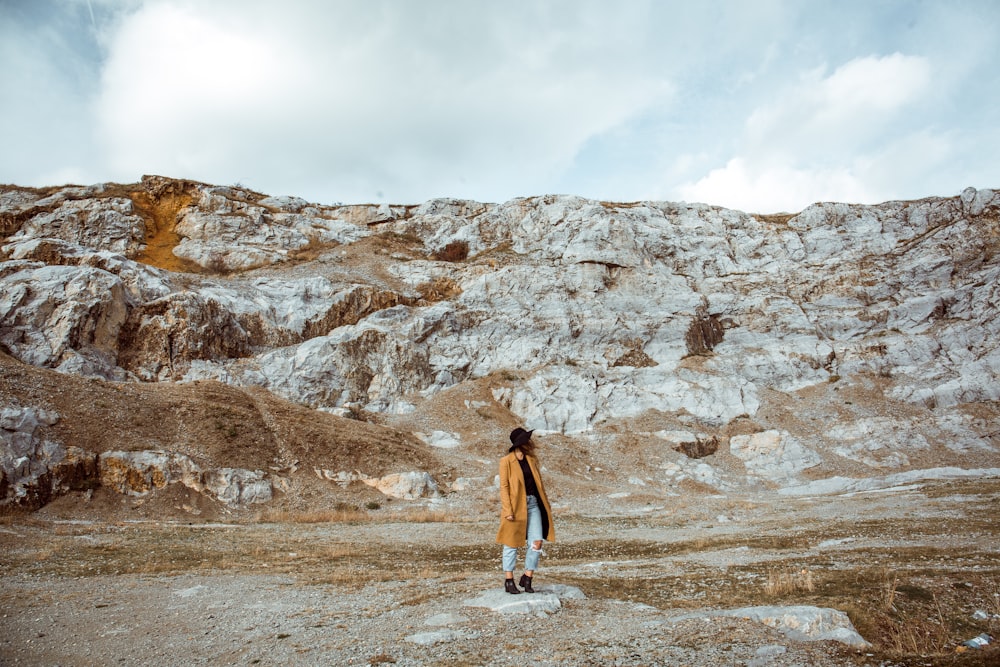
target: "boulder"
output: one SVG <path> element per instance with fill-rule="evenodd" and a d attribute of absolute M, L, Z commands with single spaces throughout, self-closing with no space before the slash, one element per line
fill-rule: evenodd
<path fill-rule="evenodd" d="M 442 643 L 465 639 L 473 639 L 478 637 L 480 633 L 473 631 L 466 631 L 450 629 L 443 629 L 439 630 L 411 634 L 403 639 L 408 642 L 424 646 L 431 646 Z"/>
<path fill-rule="evenodd" d="M 202 476 L 202 483 L 206 492 L 220 501 L 228 505 L 245 505 L 265 503 L 272 499 L 272 486 L 264 472 L 230 468 L 221 468 L 205 471 Z"/>
<path fill-rule="evenodd" d="M 99 458 L 99 470 L 101 485 L 123 494 L 133 496 L 143 496 L 155 489 L 161 489 L 172 483 L 180 483 L 197 491 L 203 491 L 201 468 L 185 455 L 163 451 L 110 451 L 102 453 Z"/>
<path fill-rule="evenodd" d="M 458 435 L 446 431 L 436 430 L 428 434 L 418 432 L 413 435 L 432 447 L 446 449 L 451 449 L 462 446 Z"/>

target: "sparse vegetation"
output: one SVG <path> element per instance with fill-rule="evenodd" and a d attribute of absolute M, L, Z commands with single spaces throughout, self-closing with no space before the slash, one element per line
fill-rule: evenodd
<path fill-rule="evenodd" d="M 765 594 L 771 596 L 782 596 L 797 592 L 813 592 L 815 588 L 812 572 L 807 569 L 796 570 L 769 569 L 764 587 Z"/>
<path fill-rule="evenodd" d="M 420 300 L 424 304 L 436 303 L 454 297 L 462 292 L 461 287 L 453 280 L 444 276 L 440 276 L 429 282 L 422 283 L 415 288 L 420 296 Z"/>
<path fill-rule="evenodd" d="M 308 262 L 318 259 L 322 252 L 327 249 L 336 246 L 336 243 L 325 243 L 314 237 L 308 239 L 306 244 L 294 250 L 289 253 L 289 260 L 297 262 Z"/>
<path fill-rule="evenodd" d="M 451 241 L 434 254 L 433 258 L 440 261 L 453 262 L 463 261 L 469 257 L 469 244 L 465 241 Z"/>
<path fill-rule="evenodd" d="M 790 220 L 798 214 L 794 213 L 776 213 L 774 214 L 754 214 L 753 217 L 760 221 L 771 225 L 785 227 Z"/>

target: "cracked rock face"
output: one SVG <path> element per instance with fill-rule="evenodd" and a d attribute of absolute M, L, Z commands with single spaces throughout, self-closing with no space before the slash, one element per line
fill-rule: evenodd
<path fill-rule="evenodd" d="M 118 334 L 128 314 L 125 290 L 120 279 L 111 273 L 88 267 L 42 265 L 10 261 L 4 268 L 10 271 L 3 277 L 3 291 L 0 297 L 0 342 L 14 355 L 34 365 L 50 367 L 66 372 L 120 377 L 121 373 L 114 362 L 118 347 Z"/>
<path fill-rule="evenodd" d="M 966 190 L 961 196 L 867 206 L 819 203 L 795 215 L 755 215 L 698 204 L 659 202 L 612 204 L 568 196 L 521 198 L 497 205 L 441 198 L 416 206 L 319 206 L 291 197 L 264 197 L 246 190 L 150 179 L 139 185 L 68 188 L 45 193 L 7 189 L 0 198 L 0 217 L 7 235 L 0 264 L 0 345 L 21 360 L 67 373 L 149 382 L 211 379 L 238 386 L 261 387 L 299 404 L 339 414 L 377 413 L 390 418 L 413 413 L 447 389 L 487 380 L 493 403 L 540 432 L 580 437 L 657 414 L 701 435 L 678 450 L 702 463 L 675 462 L 676 473 L 718 482 L 717 470 L 700 468 L 721 451 L 762 481 L 785 485 L 819 464 L 818 442 L 840 457 L 876 469 L 906 468 L 929 447 L 944 446 L 956 453 L 997 452 L 996 434 L 970 405 L 994 405 L 1000 398 L 1000 262 L 1000 197 L 992 190 Z M 774 395 L 793 396 L 843 386 L 861 387 L 904 409 L 869 416 L 851 402 L 801 418 L 824 424 L 809 435 L 763 426 L 754 433 L 730 432 L 739 419 L 766 421 Z M 177 235 L 172 256 L 188 260 L 191 274 L 151 265 L 152 229 Z M 172 199 L 155 217 L 158 194 L 170 190 Z"/>
<path fill-rule="evenodd" d="M 53 497 L 72 489 L 90 488 L 96 473 L 97 456 L 73 446 L 67 446 L 46 436 L 45 429 L 59 421 L 59 414 L 40 408 L 11 405 L 0 409 L 0 504 L 12 504 L 34 509 L 45 504 Z"/>

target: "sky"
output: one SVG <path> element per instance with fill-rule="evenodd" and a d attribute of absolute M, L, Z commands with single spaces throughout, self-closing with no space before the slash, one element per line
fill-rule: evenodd
<path fill-rule="evenodd" d="M 294 195 L 316 203 L 418 203 L 441 196 L 499 203 L 521 195 L 570 194 L 609 201 L 655 200 L 701 202 L 752 212 L 795 212 L 819 200 L 867 203 L 959 194 L 965 187 L 1000 188 L 1000 3 L 993 0 L 552 0 L 0 0 L 0 183 L 34 186 L 138 181 L 148 173 L 248 188 L 271 195 Z"/>

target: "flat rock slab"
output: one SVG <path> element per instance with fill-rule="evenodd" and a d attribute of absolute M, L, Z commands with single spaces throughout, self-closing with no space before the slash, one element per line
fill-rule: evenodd
<path fill-rule="evenodd" d="M 455 613 L 448 612 L 437 614 L 425 620 L 425 624 L 431 626 L 447 626 L 465 623 L 470 619 Z"/>
<path fill-rule="evenodd" d="M 475 632 L 466 632 L 450 629 L 443 629 L 441 630 L 424 632 L 411 635 L 405 637 L 405 641 L 416 644 L 426 646 L 432 646 L 437 644 L 461 640 L 478 638 L 481 633 Z"/>
<path fill-rule="evenodd" d="M 494 590 L 485 591 L 477 597 L 464 602 L 464 606 L 487 608 L 499 613 L 515 613 L 545 615 L 557 612 L 561 609 L 561 599 L 587 599 L 582 591 L 576 587 L 557 584 L 548 584 L 535 587 L 535 593 L 523 593 L 519 595 L 508 594 L 500 586 Z"/>
<path fill-rule="evenodd" d="M 833 640 L 858 648 L 866 648 L 871 645 L 857 632 L 846 613 L 835 609 L 801 605 L 803 606 L 765 606 L 747 607 L 728 610 L 719 610 L 682 615 L 671 619 L 675 621 L 690 618 L 708 618 L 724 616 L 750 619 L 776 629 L 792 639 L 800 641 L 810 641 Z"/>

